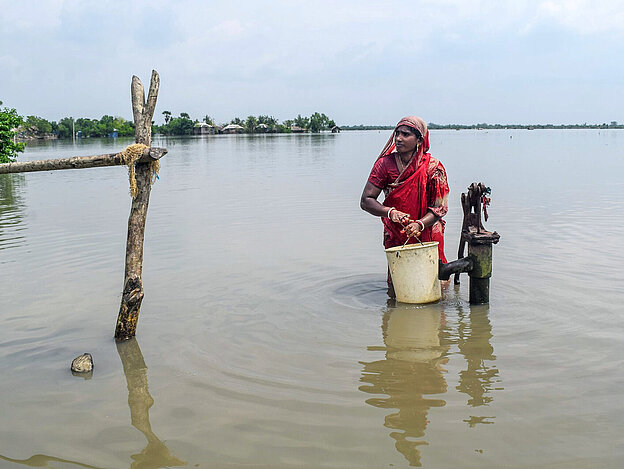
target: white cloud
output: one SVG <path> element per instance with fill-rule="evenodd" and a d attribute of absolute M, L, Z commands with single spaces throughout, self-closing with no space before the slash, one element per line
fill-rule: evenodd
<path fill-rule="evenodd" d="M 0 10 L 2 13 L 0 16 L 0 36 L 11 35 L 30 34 L 35 31 L 39 33 L 54 30 L 59 26 L 62 7 L 65 0 L 52 0 L 40 1 L 29 0 L 17 1 L 5 0 L 0 2 Z"/>
<path fill-rule="evenodd" d="M 509 1 L 463 0 L 377 1 L 355 0 L 298 2 L 277 0 L 267 3 L 246 0 L 205 2 L 193 0 L 112 1 L 108 2 L 47 0 L 0 1 L 3 13 L 0 17 L 0 99 L 30 113 L 56 118 L 71 113 L 99 117 L 104 113 L 128 115 L 127 84 L 132 73 L 148 79 L 152 67 L 162 74 L 161 103 L 174 112 L 207 113 L 223 119 L 240 114 L 267 113 L 290 118 L 293 113 L 330 109 L 353 117 L 352 121 L 375 122 L 380 107 L 395 105 L 397 88 L 425 90 L 421 97 L 405 97 L 405 107 L 424 106 L 438 113 L 437 121 L 455 120 L 453 116 L 444 117 L 445 109 L 459 110 L 465 102 L 467 117 L 476 111 L 469 94 L 507 96 L 509 109 L 522 109 L 512 103 L 526 100 L 517 85 L 535 81 L 544 91 L 570 80 L 585 80 L 591 87 L 592 77 L 586 70 L 601 70 L 601 76 L 622 76 L 621 67 L 610 70 L 619 42 L 612 40 L 608 51 L 601 45 L 623 31 L 624 0 L 591 3 L 583 0 L 525 0 Z M 483 99 L 483 113 L 495 107 Z M 579 48 L 572 53 L 564 52 L 570 43 Z M 439 106 L 442 98 L 458 106 Z M 106 94 L 90 91 L 107 90 Z"/>
<path fill-rule="evenodd" d="M 624 34 L 624 2 L 620 0 L 604 1 L 572 0 L 549 0 L 541 3 L 538 9 L 539 16 L 544 19 L 550 19 L 566 27 L 583 34 L 610 33 Z"/>

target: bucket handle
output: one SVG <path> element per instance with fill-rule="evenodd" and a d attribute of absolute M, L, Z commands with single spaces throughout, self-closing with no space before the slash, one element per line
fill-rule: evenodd
<path fill-rule="evenodd" d="M 423 245 L 422 241 L 416 236 L 415 235 L 411 235 L 407 237 L 401 248 L 404 248 L 412 236 L 422 245 Z M 400 257 L 399 252 L 397 249 L 396 256 L 398 258 Z"/>

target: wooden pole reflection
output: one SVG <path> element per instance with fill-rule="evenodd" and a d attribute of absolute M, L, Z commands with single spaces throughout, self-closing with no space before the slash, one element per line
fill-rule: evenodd
<path fill-rule="evenodd" d="M 136 338 L 132 338 L 126 341 L 117 343 L 117 350 L 121 360 L 127 383 L 128 393 L 128 402 L 130 409 L 132 425 L 144 434 L 149 444 L 139 453 L 131 456 L 133 460 L 131 469 L 154 469 L 175 466 L 183 466 L 187 463 L 171 455 L 166 445 L 155 434 L 152 430 L 149 418 L 149 410 L 154 403 L 153 399 L 148 390 L 147 368 Z"/>
<path fill-rule="evenodd" d="M 75 461 L 68 460 L 51 456 L 40 454 L 36 454 L 27 459 L 16 459 L 10 458 L 0 455 L 0 460 L 22 465 L 33 467 L 56 467 L 54 466 L 50 466 L 49 463 L 62 463 L 90 469 L 103 469 L 97 467 Z"/>

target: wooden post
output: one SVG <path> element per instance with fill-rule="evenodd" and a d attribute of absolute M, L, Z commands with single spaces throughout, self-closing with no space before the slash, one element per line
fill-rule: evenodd
<path fill-rule="evenodd" d="M 152 168 L 150 164 L 137 162 L 135 168 L 135 173 L 137 188 L 137 194 L 133 199 L 128 224 L 124 284 L 120 308 L 116 326 L 115 335 L 116 340 L 125 340 L 135 336 L 140 308 L 144 294 L 142 280 L 143 249 L 145 225 L 151 187 Z M 151 143 L 151 125 L 156 103 L 160 80 L 157 71 L 152 71 L 149 93 L 146 102 L 143 85 L 137 76 L 133 76 L 131 89 L 133 113 L 135 126 L 135 142 L 149 147 Z"/>

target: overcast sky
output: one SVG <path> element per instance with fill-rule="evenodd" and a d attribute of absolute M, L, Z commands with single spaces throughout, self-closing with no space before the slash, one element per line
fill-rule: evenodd
<path fill-rule="evenodd" d="M 131 118 L 129 90 L 132 74 L 140 76 L 147 88 L 151 70 L 156 68 L 162 79 L 155 119 L 161 123 L 163 110 L 189 113 L 194 119 L 209 114 L 219 122 L 250 115 L 268 114 L 282 120 L 319 111 L 342 124 L 394 124 L 403 115 L 417 114 L 434 123 L 581 123 L 624 122 L 624 0 L 561 0 L 539 1 L 505 0 L 415 0 L 259 1 L 237 0 L 217 1 L 171 0 L 128 1 L 0 0 L 0 100 L 23 115 L 37 115 L 54 121 L 65 116 L 100 118 L 104 113 Z"/>

